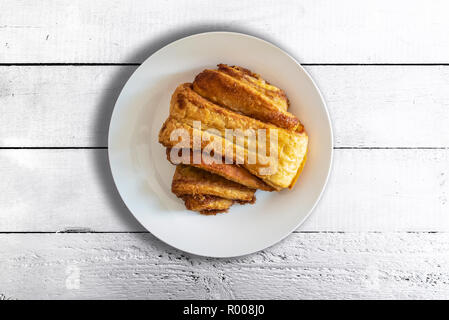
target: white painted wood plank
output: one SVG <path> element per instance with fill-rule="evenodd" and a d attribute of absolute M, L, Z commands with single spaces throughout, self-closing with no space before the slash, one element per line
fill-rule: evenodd
<path fill-rule="evenodd" d="M 209 259 L 184 254 L 167 246 L 148 234 L 0 234 L 0 265 L 2 272 L 0 278 L 0 293 L 9 298 L 57 299 L 78 298 L 151 299 L 307 299 L 380 299 L 449 299 L 449 234 L 445 233 L 345 233 L 295 233 L 277 245 L 262 252 L 244 257 L 231 259 Z"/>
<path fill-rule="evenodd" d="M 327 103 L 331 116 L 334 132 L 335 146 L 340 147 L 449 147 L 449 97 L 448 93 L 449 75 L 449 66 L 436 66 L 432 67 L 418 66 L 409 67 L 397 66 L 383 67 L 373 66 L 357 67 L 353 66 L 345 67 L 322 67 L 308 67 L 321 90 Z"/>
<path fill-rule="evenodd" d="M 117 0 L 88 1 L 76 0 L 34 2 L 30 1 L 3 0 L 0 16 L 0 63 L 80 62 L 127 63 L 141 62 L 153 52 L 169 42 L 184 36 L 205 31 L 222 30 L 243 32 L 262 37 L 279 45 L 304 63 L 449 63 L 449 57 L 449 22 L 447 18 L 448 6 L 446 1 L 403 0 L 395 1 L 380 0 L 364 1 L 351 0 L 337 1 L 282 1 L 262 0 L 242 1 L 238 0 L 218 1 L 182 0 L 173 1 Z"/>
<path fill-rule="evenodd" d="M 335 150 L 334 166 L 326 192 L 312 215 L 300 229 L 306 231 L 449 231 L 448 207 L 449 187 L 449 150 L 399 150 L 344 150 Z M 0 231 L 62 231 L 70 229 L 101 231 L 143 231 L 122 203 L 115 189 L 108 167 L 107 150 L 0 150 Z"/>
<path fill-rule="evenodd" d="M 1 147 L 75 147 L 107 147 L 107 133 L 110 119 L 115 102 L 123 86 L 136 67 L 59 67 L 0 67 L 1 76 L 0 81 L 0 143 Z"/>
<path fill-rule="evenodd" d="M 110 171 L 107 155 L 107 150 L 0 150 L 0 231 L 64 231 L 73 230 L 82 231 L 86 230 L 107 231 L 140 231 L 144 230 L 127 210 L 116 190 Z"/>
<path fill-rule="evenodd" d="M 449 147 L 449 103 L 448 96 L 449 66 L 307 66 L 319 86 L 327 102 L 334 128 L 335 146 L 340 147 Z M 51 66 L 0 67 L 0 147 L 107 147 L 107 132 L 114 103 L 127 79 L 136 67 L 132 66 Z"/>

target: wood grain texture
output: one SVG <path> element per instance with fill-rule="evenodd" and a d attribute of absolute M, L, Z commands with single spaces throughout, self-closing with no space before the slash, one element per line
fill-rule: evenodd
<path fill-rule="evenodd" d="M 309 66 L 307 68 L 319 86 L 327 102 L 333 124 L 336 147 L 449 147 L 449 101 L 447 97 L 447 85 L 449 81 L 449 66 Z M 0 81 L 0 147 L 107 147 L 107 132 L 113 107 L 122 87 L 136 67 L 132 66 L 10 66 L 0 68 L 2 75 Z"/>
<path fill-rule="evenodd" d="M 0 235 L 0 265 L 2 272 L 0 279 L 1 294 L 10 298 L 59 299 L 78 298 L 149 299 L 284 299 L 337 299 L 383 298 L 388 299 L 449 298 L 449 234 L 415 233 L 295 233 L 279 244 L 265 251 L 244 257 L 229 259 L 209 259 L 184 254 L 162 243 L 149 234 L 7 234 Z"/>
<path fill-rule="evenodd" d="M 449 190 L 449 150 L 418 150 L 414 149 L 372 150 L 343 149 L 335 151 L 333 170 L 329 183 L 323 197 L 314 212 L 299 230 L 314 231 L 449 231 L 449 219 L 447 219 Z M 0 213 L 0 232 L 35 231 L 46 231 L 50 232 L 71 230 L 92 231 L 143 231 L 124 206 L 116 190 L 108 167 L 107 150 L 0 150 L 0 202 L 2 206 Z"/>
<path fill-rule="evenodd" d="M 143 299 L 215 299 L 219 298 L 264 299 L 298 298 L 308 299 L 359 298 L 414 299 L 449 298 L 449 203 L 449 108 L 448 95 L 449 71 L 448 2 L 441 0 L 358 1 L 354 0 L 292 1 L 282 0 L 220 1 L 70 0 L 52 1 L 2 0 L 0 12 L 0 117 L 0 149 L 0 156 L 0 299 L 90 298 Z M 326 192 L 314 212 L 302 227 L 279 244 L 250 256 L 231 259 L 209 259 L 185 254 L 162 243 L 144 231 L 122 202 L 112 182 L 105 149 L 19 149 L 23 147 L 106 147 L 110 115 L 119 92 L 137 66 L 81 66 L 75 64 L 138 64 L 164 45 L 188 35 L 215 30 L 243 32 L 263 38 L 283 48 L 303 64 L 355 64 L 351 66 L 306 66 L 326 99 L 333 123 L 336 148 L 333 170 Z M 426 66 L 362 66 L 356 64 L 430 64 Z M 8 66 L 11 64 L 38 64 L 34 66 Z M 51 63 L 76 65 L 47 66 Z"/>
<path fill-rule="evenodd" d="M 39 67 L 0 67 L 1 74 L 0 83 L 0 147 L 107 147 L 107 133 L 110 119 L 115 102 L 123 86 L 136 67 L 54 67 L 43 66 Z"/>
<path fill-rule="evenodd" d="M 403 0 L 397 1 L 359 1 L 355 0 L 333 1 L 283 1 L 263 0 L 241 1 L 237 0 L 221 1 L 180 0 L 175 1 L 115 0 L 90 1 L 74 0 L 33 2 L 33 1 L 3 0 L 0 27 L 0 63 L 7 63 L 140 63 L 151 53 L 173 40 L 196 33 L 217 30 L 244 32 L 259 36 L 280 46 L 304 63 L 449 63 L 449 38 L 447 32 L 449 25 L 447 14 L 448 5 L 446 1 Z"/>

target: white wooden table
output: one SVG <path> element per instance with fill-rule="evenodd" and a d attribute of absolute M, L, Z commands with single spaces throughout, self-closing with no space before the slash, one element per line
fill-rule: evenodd
<path fill-rule="evenodd" d="M 447 1 L 268 1 L 206 1 L 105 1 L 62 0 L 56 1 L 0 0 L 0 298 L 170 298 L 449 298 L 449 5 Z M 326 99 L 334 126 L 335 152 L 333 171 L 325 195 L 308 221 L 284 241 L 262 252 L 236 259 L 208 259 L 187 255 L 160 242 L 137 223 L 121 201 L 113 184 L 107 160 L 107 129 L 115 100 L 126 80 L 142 61 L 160 47 L 183 36 L 211 30 L 225 30 L 249 33 L 275 43 L 298 59 L 314 77 Z"/>

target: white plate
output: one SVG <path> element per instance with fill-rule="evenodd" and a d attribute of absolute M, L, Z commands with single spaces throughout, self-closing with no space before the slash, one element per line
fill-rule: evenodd
<path fill-rule="evenodd" d="M 243 34 L 227 32 L 210 32 L 187 37 L 169 44 L 152 55 L 136 70 L 124 87 L 116 103 L 109 128 L 109 159 L 114 181 L 123 200 L 131 212 L 144 227 L 161 240 L 174 247 L 193 254 L 215 257 L 231 257 L 249 254 L 273 245 L 288 235 L 302 223 L 313 209 L 324 189 L 331 167 L 333 148 L 332 128 L 323 98 L 310 76 L 292 57 L 272 44 L 257 38 Z M 260 74 L 264 78 L 285 91 L 291 103 L 289 111 L 298 116 L 309 134 L 309 146 L 308 161 L 294 189 L 280 192 L 267 192 L 257 191 L 255 205 L 233 205 L 229 213 L 212 216 L 205 216 L 186 210 L 181 200 L 169 192 L 175 167 L 166 160 L 165 150 L 158 142 L 158 133 L 169 112 L 169 100 L 175 88 L 181 83 L 193 81 L 195 75 L 206 68 L 214 68 L 219 63 L 242 66 Z"/>

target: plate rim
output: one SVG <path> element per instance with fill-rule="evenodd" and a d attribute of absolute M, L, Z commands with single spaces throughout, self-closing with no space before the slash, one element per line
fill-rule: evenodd
<path fill-rule="evenodd" d="M 135 69 L 123 86 L 114 104 L 114 107 L 110 119 L 108 129 L 108 161 L 109 167 L 114 183 L 115 187 L 119 194 L 122 201 L 127 209 L 142 227 L 160 241 L 169 246 L 176 249 L 198 257 L 215 258 L 233 258 L 247 256 L 267 249 L 279 243 L 289 236 L 299 227 L 306 222 L 320 201 L 327 187 L 331 173 L 333 169 L 334 147 L 334 136 L 332 122 L 326 102 L 319 88 L 314 80 L 307 70 L 292 56 L 287 52 L 276 45 L 268 41 L 255 36 L 239 32 L 225 31 L 211 31 L 198 33 L 183 37 L 173 41 L 161 47 L 149 55 L 142 64 Z M 315 200 L 313 205 L 308 211 L 306 215 L 300 221 L 281 237 L 271 243 L 260 248 L 245 253 L 228 255 L 218 255 L 203 254 L 184 249 L 179 248 L 171 243 L 163 237 L 148 229 L 132 211 L 126 202 L 118 185 L 111 161 L 111 128 L 117 112 L 117 105 L 121 98 L 123 93 L 137 72 L 143 68 L 152 56 L 179 42 L 188 40 L 192 38 L 204 36 L 213 36 L 220 34 L 226 34 L 241 37 L 245 37 L 260 42 L 271 47 L 282 54 L 286 55 L 304 73 L 316 91 L 323 104 L 324 109 L 329 129 L 330 141 L 330 152 L 329 163 L 327 167 L 327 174 L 318 196 Z"/>

